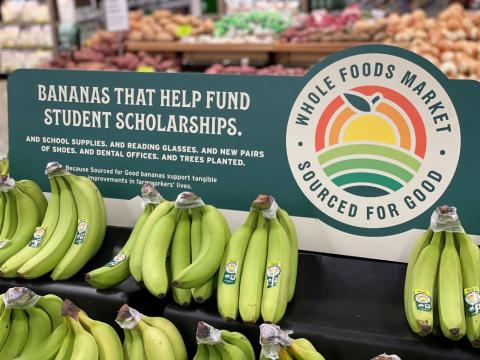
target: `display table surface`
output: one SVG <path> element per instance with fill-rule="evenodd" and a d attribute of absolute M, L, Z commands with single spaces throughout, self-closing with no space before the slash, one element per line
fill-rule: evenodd
<path fill-rule="evenodd" d="M 294 337 L 305 337 L 310 339 L 327 360 L 368 360 L 381 353 L 396 354 L 404 360 L 430 359 L 434 360 L 479 359 L 480 351 L 472 348 L 466 339 L 456 343 L 441 337 L 430 336 L 422 339 L 411 332 L 405 320 L 403 309 L 403 285 L 406 265 L 387 262 L 310 253 L 300 253 L 298 284 L 295 298 L 290 305 L 281 326 L 294 331 Z M 26 286 L 40 294 L 53 293 L 73 301 L 96 319 L 108 322 L 120 330 L 114 322 L 116 313 L 122 304 L 126 303 L 147 315 L 166 317 L 175 323 L 183 335 L 192 359 L 196 348 L 195 339 L 196 322 L 205 321 L 216 327 L 240 331 L 248 337 L 259 352 L 258 340 L 259 335 L 258 326 L 245 325 L 240 322 L 227 323 L 219 317 L 213 298 L 205 304 L 193 305 L 187 309 L 177 306 L 170 297 L 157 299 L 135 283 L 131 278 L 113 289 L 97 291 L 83 281 L 83 274 L 71 280 L 63 282 L 52 282 L 49 277 L 31 281 L 8 279 L 0 279 L 0 292 L 12 286 Z M 84 269 L 89 270 L 107 262 L 121 247 L 129 236 L 129 230 L 118 228 L 109 228 L 102 249 Z"/>
<path fill-rule="evenodd" d="M 282 64 L 286 66 L 303 66 L 308 67 L 316 63 L 324 57 L 342 50 L 352 47 L 361 45 L 374 44 L 374 42 L 352 42 L 348 41 L 326 42 L 286 43 L 282 42 L 262 43 L 192 43 L 176 41 L 172 42 L 158 41 L 126 41 L 126 49 L 129 51 L 142 51 L 158 53 L 182 54 L 183 65 L 198 65 L 209 66 L 213 63 L 242 63 L 246 58 L 251 65 L 264 66 L 271 64 Z M 404 47 L 408 45 L 404 43 L 395 43 L 395 46 Z"/>

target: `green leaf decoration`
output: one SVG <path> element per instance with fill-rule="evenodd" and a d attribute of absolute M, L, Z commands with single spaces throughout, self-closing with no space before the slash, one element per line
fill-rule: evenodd
<path fill-rule="evenodd" d="M 349 93 L 345 93 L 343 94 L 345 98 L 352 107 L 360 111 L 365 112 L 370 112 L 371 110 L 371 106 L 369 102 L 364 98 L 360 96 L 353 94 Z"/>

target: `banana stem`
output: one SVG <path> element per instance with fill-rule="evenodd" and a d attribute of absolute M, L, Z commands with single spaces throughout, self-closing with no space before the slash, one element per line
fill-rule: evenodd
<path fill-rule="evenodd" d="M 67 316 L 72 318 L 76 320 L 78 320 L 79 314 L 82 310 L 77 306 L 70 300 L 65 298 L 61 311 L 62 316 Z"/>

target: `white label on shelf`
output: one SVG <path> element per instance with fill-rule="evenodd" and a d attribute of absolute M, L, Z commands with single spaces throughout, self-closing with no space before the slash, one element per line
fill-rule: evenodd
<path fill-rule="evenodd" d="M 129 29 L 128 9 L 128 5 L 126 0 L 105 0 L 104 5 L 105 3 L 105 15 L 106 27 L 108 31 L 124 31 Z"/>

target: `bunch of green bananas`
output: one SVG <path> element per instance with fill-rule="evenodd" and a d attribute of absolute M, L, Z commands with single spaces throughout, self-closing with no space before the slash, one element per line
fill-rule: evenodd
<path fill-rule="evenodd" d="M 137 282 L 143 282 L 150 293 L 160 298 L 165 297 L 170 287 L 173 282 L 172 292 L 174 300 L 182 306 L 190 305 L 192 296 L 198 302 L 202 302 L 211 297 L 214 287 L 213 281 L 221 262 L 225 246 L 230 234 L 225 218 L 216 208 L 210 205 L 202 205 L 190 208 L 183 208 L 177 203 L 169 201 L 164 201 L 155 206 L 151 204 L 147 205 L 143 213 L 139 218 L 129 239 L 124 247 L 116 257 L 104 266 L 88 273 L 86 279 L 93 286 L 97 288 L 108 288 L 125 279 L 131 274 Z M 190 203 L 200 200 L 194 193 L 181 193 L 179 198 Z"/>
<path fill-rule="evenodd" d="M 18 218 L 17 230 L 12 237 L 8 246 L 0 248 L 0 277 L 20 277 L 28 279 L 37 278 L 53 270 L 51 277 L 54 280 L 68 279 L 79 271 L 90 258 L 94 256 L 102 244 L 106 228 L 106 216 L 105 207 L 102 196 L 93 182 L 86 177 L 76 176 L 63 170 L 59 163 L 51 163 L 46 166 L 51 188 L 51 195 L 48 207 L 44 204 L 44 217 L 37 209 L 43 195 L 38 195 L 36 202 L 33 195 L 26 197 L 27 190 L 13 190 L 15 195 Z M 17 221 L 6 221 L 13 216 L 6 206 L 4 224 L 12 224 Z M 28 183 L 32 195 L 34 184 Z M 7 226 L 3 226 L 2 233 L 7 231 Z M 17 182 L 19 188 L 24 185 Z M 0 235 L 0 238 L 8 237 Z M 36 227 L 41 222 L 40 226 Z"/>
<path fill-rule="evenodd" d="M 404 304 L 406 317 L 409 325 L 414 332 L 421 336 L 426 336 L 432 333 L 441 334 L 452 340 L 459 340 L 466 335 L 474 347 L 480 347 L 480 250 L 465 232 L 440 231 L 434 232 L 429 229 L 418 239 L 411 254 L 406 273 L 404 292 Z M 448 207 L 440 207 L 437 211 L 447 212 L 452 210 Z"/>
<path fill-rule="evenodd" d="M 278 208 L 268 220 L 263 215 L 265 211 L 271 209 L 274 204 L 274 200 L 271 196 L 261 195 L 253 202 L 251 210 L 244 224 L 233 233 L 225 252 L 217 285 L 217 303 L 220 314 L 224 319 L 235 320 L 239 312 L 243 321 L 247 323 L 255 323 L 261 316 L 265 322 L 277 323 L 283 318 L 288 304 L 294 296 L 296 284 L 298 261 L 298 243 L 296 229 L 289 215 L 285 210 Z"/>
<path fill-rule="evenodd" d="M 9 258 L 29 243 L 36 228 L 42 221 L 45 215 L 47 207 L 47 201 L 40 187 L 34 182 L 30 180 L 24 180 L 16 181 L 7 176 L 0 176 L 0 264 L 4 262 Z"/>
<path fill-rule="evenodd" d="M 125 337 L 123 345 L 124 358 L 132 360 L 188 360 L 187 351 L 182 337 L 180 333 L 173 323 L 166 319 L 161 317 L 149 317 L 142 314 L 127 305 L 123 305 L 119 312 L 116 322 L 124 329 Z"/>
<path fill-rule="evenodd" d="M 278 358 L 280 360 L 325 360 L 325 358 L 318 352 L 310 341 L 304 338 L 297 339 L 292 339 L 290 345 L 286 347 L 279 347 Z M 261 353 L 260 360 L 268 360 L 269 358 L 262 354 Z"/>
<path fill-rule="evenodd" d="M 259 360 L 277 359 L 282 360 L 325 360 L 325 358 L 318 352 L 310 341 L 304 338 L 293 339 L 289 337 L 289 333 L 282 330 L 279 326 L 272 324 L 262 324 L 260 327 L 260 344 L 262 345 L 262 349 Z"/>
<path fill-rule="evenodd" d="M 63 316 L 62 326 L 65 328 L 63 336 L 60 338 L 55 337 L 54 334 L 47 338 L 43 344 L 51 344 L 51 346 L 40 347 L 45 354 L 43 356 L 19 358 L 18 360 L 49 359 L 78 360 L 82 359 L 103 360 L 123 360 L 124 356 L 121 341 L 115 329 L 106 323 L 92 319 L 82 310 L 80 309 L 69 300 L 65 299 L 61 312 Z M 38 355 L 40 350 L 36 350 Z"/>
<path fill-rule="evenodd" d="M 222 360 L 255 360 L 256 358 L 253 348 L 249 340 L 241 333 L 215 329 L 211 326 L 203 322 L 199 322 L 197 329 L 197 339 L 198 345 L 194 360 L 211 360 L 215 359 Z"/>
<path fill-rule="evenodd" d="M 53 345 L 48 339 L 55 337 L 58 344 L 61 342 L 66 332 L 62 326 L 63 322 L 61 312 L 63 301 L 55 295 L 51 294 L 39 297 L 28 289 L 24 288 L 11 288 L 4 294 L 0 295 L 1 299 L 0 304 L 0 358 L 5 360 L 16 359 L 53 359 L 53 357 L 45 357 L 41 354 L 47 351 L 45 344 Z M 15 294 L 18 300 L 12 300 L 11 294 Z M 9 300 L 4 302 L 4 298 L 9 298 Z M 22 300 L 28 300 L 24 304 Z M 33 301 L 29 300 L 33 297 Z"/>
<path fill-rule="evenodd" d="M 130 268 L 135 266 L 135 274 L 139 274 L 141 279 L 141 267 L 139 272 L 135 264 L 130 265 L 130 260 L 135 247 L 139 253 L 139 242 L 144 241 L 145 230 L 150 227 L 168 213 L 173 207 L 172 203 L 168 201 L 164 201 L 152 183 L 146 182 L 142 187 L 141 191 L 144 202 L 144 209 L 142 213 L 138 218 L 134 227 L 126 243 L 116 256 L 103 266 L 87 273 L 85 277 L 87 282 L 92 286 L 98 289 L 105 289 L 110 288 L 126 280 L 131 274 Z M 142 240 L 137 240 L 142 233 Z"/>

